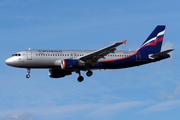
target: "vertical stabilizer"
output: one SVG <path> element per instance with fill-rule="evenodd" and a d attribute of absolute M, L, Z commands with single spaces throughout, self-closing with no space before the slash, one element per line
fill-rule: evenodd
<path fill-rule="evenodd" d="M 161 25 L 157 26 L 154 30 L 149 36 L 146 40 L 141 46 L 138 50 L 140 52 L 144 52 L 154 54 L 160 52 L 161 50 L 162 43 L 165 31 L 165 27 L 164 25 Z"/>

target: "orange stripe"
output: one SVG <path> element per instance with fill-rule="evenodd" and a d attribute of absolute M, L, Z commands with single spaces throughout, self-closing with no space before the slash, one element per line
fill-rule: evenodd
<path fill-rule="evenodd" d="M 135 52 L 135 53 L 127 57 L 120 58 L 116 59 L 107 60 L 101 61 L 97 61 L 100 62 L 108 62 L 120 60 L 130 57 L 136 54 L 138 51 Z"/>
<path fill-rule="evenodd" d="M 64 70 L 66 68 L 66 64 L 64 59 L 63 58 L 64 66 Z"/>

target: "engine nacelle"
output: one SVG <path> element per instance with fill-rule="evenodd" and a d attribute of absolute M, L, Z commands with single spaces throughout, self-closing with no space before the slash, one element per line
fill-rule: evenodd
<path fill-rule="evenodd" d="M 79 60 L 67 59 L 63 59 L 61 62 L 61 68 L 64 69 L 75 69 L 79 67 L 80 65 Z"/>
<path fill-rule="evenodd" d="M 73 73 L 71 71 L 67 71 L 59 69 L 55 69 L 51 68 L 50 70 L 49 68 L 49 76 L 52 78 L 58 78 L 65 77 L 66 75 L 70 75 Z"/>

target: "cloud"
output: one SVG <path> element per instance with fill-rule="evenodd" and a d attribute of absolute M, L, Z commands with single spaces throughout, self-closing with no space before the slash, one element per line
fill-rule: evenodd
<path fill-rule="evenodd" d="M 124 102 L 113 104 L 101 104 L 103 103 L 91 104 L 73 105 L 54 106 L 40 107 L 33 107 L 21 109 L 17 109 L 1 110 L 0 112 L 0 116 L 4 116 L 8 114 L 17 114 L 13 116 L 9 116 L 3 119 L 0 119 L 1 120 L 33 120 L 34 118 L 31 114 L 39 116 L 57 116 L 61 118 L 64 118 L 69 117 L 70 114 L 73 118 L 74 115 L 80 115 L 86 117 L 98 117 L 111 116 L 129 109 L 136 107 L 141 106 L 150 102 L 145 101 L 145 102 L 138 101 L 135 101 L 131 102 Z M 21 113 L 23 112 L 32 113 L 30 114 L 19 114 L 17 113 Z M 29 119 L 21 119 L 24 118 L 26 117 Z"/>
<path fill-rule="evenodd" d="M 1 120 L 34 120 L 34 116 L 28 113 L 19 113 L 21 114 L 9 115 L 5 118 L 0 119 Z"/>
<path fill-rule="evenodd" d="M 94 111 L 86 115 L 88 117 L 95 117 L 106 116 L 110 116 L 116 114 L 125 110 L 139 106 L 141 106 L 150 102 L 133 101 L 135 102 L 125 102 L 113 104 L 107 105 L 105 105 Z"/>
<path fill-rule="evenodd" d="M 158 92 L 160 93 L 160 98 L 167 99 L 174 99 L 174 96 L 173 95 L 169 95 L 163 91 Z"/>
<path fill-rule="evenodd" d="M 173 49 L 174 47 L 174 45 L 168 41 L 163 45 L 161 50 L 164 51 L 164 50 Z"/>
<path fill-rule="evenodd" d="M 176 81 L 174 82 L 178 85 L 174 88 L 174 92 L 170 94 L 172 95 L 169 95 L 163 91 L 158 92 L 160 93 L 160 98 L 167 99 L 173 99 L 179 95 L 180 95 L 180 83 Z"/>
<path fill-rule="evenodd" d="M 22 113 L 25 112 L 30 113 L 34 115 L 43 116 L 59 116 L 63 117 L 65 116 L 69 116 L 69 114 L 74 115 L 72 114 L 82 113 L 92 110 L 96 109 L 102 106 L 102 104 L 84 104 L 82 105 L 69 105 L 55 106 L 33 107 L 17 109 L 15 109 L 1 110 L 0 112 L 0 116 L 5 116 L 9 114 L 15 114 L 19 117 L 28 116 L 28 114 L 20 114 L 18 115 L 18 113 Z M 6 119 L 1 119 L 4 120 L 10 120 L 8 119 L 7 118 L 15 118 L 15 116 L 8 116 Z M 22 119 L 18 119 L 16 120 L 20 120 Z M 11 119 L 13 120 L 15 119 Z"/>
<path fill-rule="evenodd" d="M 176 88 L 174 89 L 174 93 L 176 96 L 180 95 L 180 83 L 176 81 L 175 83 L 177 84 Z"/>
<path fill-rule="evenodd" d="M 172 101 L 168 101 L 160 103 L 156 105 L 151 106 L 137 113 L 148 113 L 160 111 L 165 111 L 175 109 L 176 107 L 180 107 L 180 100 L 170 100 Z"/>

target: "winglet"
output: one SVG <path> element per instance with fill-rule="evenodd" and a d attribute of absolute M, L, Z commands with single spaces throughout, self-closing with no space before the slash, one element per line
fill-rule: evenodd
<path fill-rule="evenodd" d="M 122 43 L 126 44 L 127 39 L 126 41 L 125 39 Z"/>

